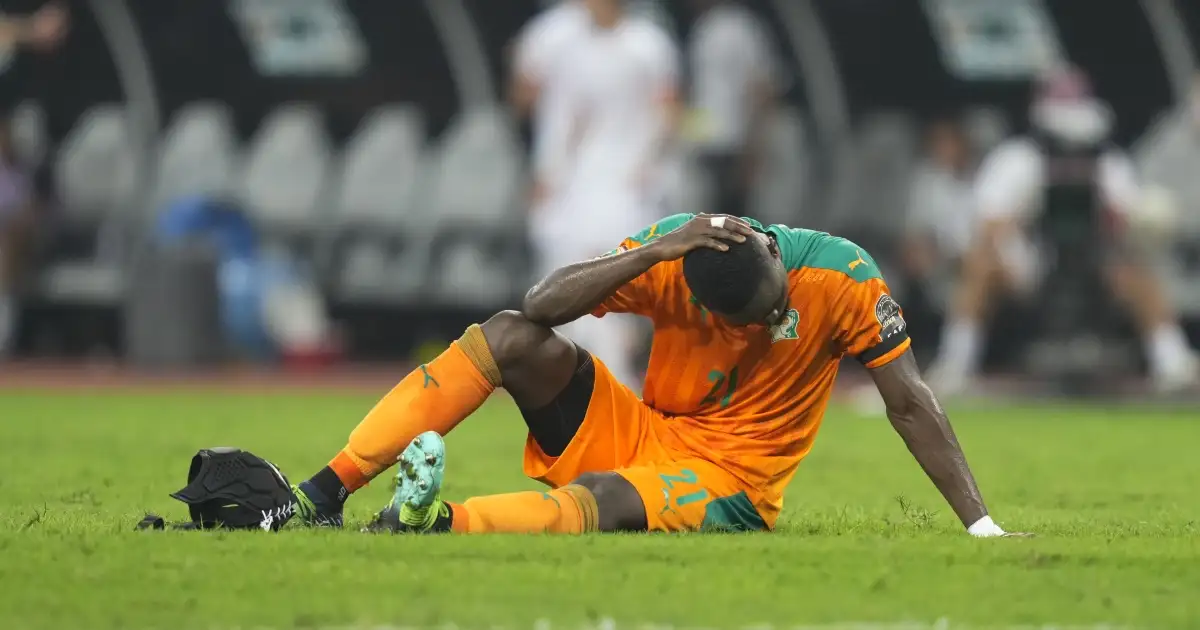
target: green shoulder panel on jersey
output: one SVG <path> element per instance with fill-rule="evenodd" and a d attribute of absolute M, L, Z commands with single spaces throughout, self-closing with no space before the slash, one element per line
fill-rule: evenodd
<path fill-rule="evenodd" d="M 644 245 L 678 228 L 695 216 L 694 214 L 681 213 L 664 218 L 635 235 L 629 238 L 640 245 Z"/>
<path fill-rule="evenodd" d="M 841 272 L 857 282 L 883 278 L 881 271 L 873 258 L 862 248 L 850 240 L 818 231 L 789 227 L 782 225 L 773 225 L 766 229 L 777 237 L 785 267 L 789 270 L 797 270 L 805 268 L 827 269 Z"/>

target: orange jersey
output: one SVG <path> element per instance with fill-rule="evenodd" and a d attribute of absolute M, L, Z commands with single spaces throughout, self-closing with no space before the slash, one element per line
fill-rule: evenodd
<path fill-rule="evenodd" d="M 809 452 L 823 416 L 843 355 L 855 356 L 869 368 L 884 366 L 909 348 L 905 322 L 873 259 L 851 241 L 820 232 L 777 225 L 766 227 L 748 219 L 751 224 L 776 238 L 790 280 L 788 311 L 777 326 L 731 326 L 705 310 L 687 287 L 681 260 L 660 263 L 618 290 L 593 313 L 600 317 L 609 312 L 641 314 L 654 322 L 654 337 L 643 397 L 645 403 L 667 416 L 658 431 L 664 445 L 712 461 L 744 481 L 775 511 L 780 507 L 783 492 L 802 458 Z M 693 214 L 674 215 L 627 239 L 613 253 L 641 246 L 691 220 Z"/>

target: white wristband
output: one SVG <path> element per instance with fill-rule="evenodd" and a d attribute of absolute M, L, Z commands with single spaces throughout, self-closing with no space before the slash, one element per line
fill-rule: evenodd
<path fill-rule="evenodd" d="M 1005 533 L 993 520 L 990 516 L 985 516 L 968 527 L 968 533 L 973 536 L 978 537 L 992 537 L 1005 535 Z"/>

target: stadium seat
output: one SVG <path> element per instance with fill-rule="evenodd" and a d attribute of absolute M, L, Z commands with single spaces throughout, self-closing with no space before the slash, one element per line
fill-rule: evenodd
<path fill-rule="evenodd" d="M 231 113 L 228 107 L 218 103 L 201 102 L 188 105 L 175 115 L 159 146 L 157 178 L 153 196 L 153 207 L 158 208 L 180 197 L 198 194 L 221 196 L 231 192 L 233 174 L 237 171 L 238 149 Z"/>
<path fill-rule="evenodd" d="M 465 111 L 447 132 L 432 157 L 429 204 L 433 209 L 436 233 L 432 242 L 431 263 L 439 271 L 432 285 L 435 298 L 461 304 L 465 299 L 477 305 L 490 304 L 494 297 L 511 289 L 507 277 L 521 277 L 522 253 L 527 250 L 524 216 L 520 211 L 524 161 L 513 125 L 504 112 L 492 107 Z M 480 278 L 496 278 L 486 287 L 474 283 Z"/>
<path fill-rule="evenodd" d="M 134 148 L 131 144 L 126 111 L 122 106 L 109 104 L 94 107 L 83 114 L 61 144 L 55 159 L 54 177 L 59 201 L 60 220 L 56 223 L 57 235 L 49 263 L 38 279 L 37 291 L 44 300 L 57 303 L 113 306 L 119 303 L 124 290 L 123 264 L 129 252 L 130 230 L 140 218 L 136 201 L 139 183 L 137 179 Z"/>
<path fill-rule="evenodd" d="M 439 230 L 510 231 L 519 225 L 518 203 L 521 190 L 523 158 L 513 125 L 502 110 L 494 108 L 481 108 L 464 112 L 448 131 L 435 152 L 432 173 L 431 203 Z"/>
<path fill-rule="evenodd" d="M 504 263 L 504 253 L 502 249 L 488 248 L 482 244 L 470 242 L 457 242 L 446 248 L 439 257 L 433 284 L 433 296 L 439 304 L 455 306 L 501 308 L 512 296 L 512 275 Z"/>
<path fill-rule="evenodd" d="M 65 213 L 72 218 L 96 220 L 108 213 L 130 211 L 136 187 L 134 150 L 129 141 L 129 131 L 124 107 L 116 105 L 99 105 L 85 112 L 63 142 L 58 152 L 55 171 L 57 192 Z"/>
<path fill-rule="evenodd" d="M 331 159 L 330 141 L 324 128 L 321 113 L 314 107 L 302 104 L 289 104 L 280 107 L 268 116 L 252 140 L 246 159 L 239 189 L 240 199 L 250 213 L 264 230 L 294 233 L 310 233 L 317 229 L 322 198 L 325 192 Z"/>
<path fill-rule="evenodd" d="M 431 221 L 423 216 L 417 196 L 423 171 L 424 123 L 421 114 L 412 106 L 386 106 L 378 109 L 365 119 L 346 146 L 339 175 L 334 185 L 333 218 L 334 245 L 333 260 L 333 289 L 338 301 L 353 303 L 404 302 L 423 288 L 429 255 Z"/>
<path fill-rule="evenodd" d="M 340 176 L 336 185 L 335 208 L 338 220 L 353 223 L 397 227 L 415 209 L 425 132 L 422 117 L 415 108 L 404 106 L 381 107 L 371 114 L 348 141 L 344 154 Z"/>
<path fill-rule="evenodd" d="M 268 115 L 252 139 L 243 163 L 242 178 L 236 188 L 236 198 L 255 223 L 265 244 L 287 251 L 291 257 L 310 264 L 320 274 L 327 273 L 328 262 L 326 222 L 330 213 L 324 212 L 329 200 L 327 196 L 331 162 L 331 142 L 324 127 L 322 115 L 315 107 L 303 104 L 287 104 L 280 107 Z"/>

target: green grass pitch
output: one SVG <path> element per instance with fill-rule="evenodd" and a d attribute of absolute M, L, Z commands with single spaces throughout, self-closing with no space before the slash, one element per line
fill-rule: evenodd
<path fill-rule="evenodd" d="M 183 485 L 189 457 L 201 446 L 236 445 L 269 457 L 295 480 L 315 471 L 336 451 L 374 397 L 341 393 L 245 394 L 195 393 L 0 394 L 0 628 L 450 627 L 573 628 L 610 624 L 620 627 L 802 627 L 853 622 L 942 624 L 946 627 L 1065 626 L 1198 627 L 1200 618 L 1200 412 L 1068 406 L 1031 406 L 986 410 L 953 409 L 951 414 L 992 511 L 1009 528 L 1037 532 L 1038 539 L 973 540 L 967 537 L 883 419 L 865 419 L 831 409 L 812 456 L 804 462 L 790 488 L 780 529 L 772 534 L 440 537 L 366 536 L 350 530 L 234 533 L 133 532 L 133 525 L 147 510 L 182 518 L 184 509 L 166 495 Z M 495 401 L 450 436 L 446 492 L 449 498 L 537 487 L 519 473 L 523 426 L 507 401 Z M 361 523 L 386 500 L 388 482 L 382 478 L 351 500 L 348 517 Z"/>

